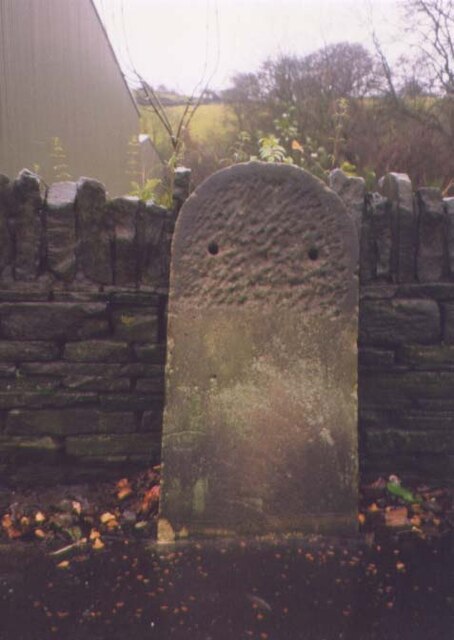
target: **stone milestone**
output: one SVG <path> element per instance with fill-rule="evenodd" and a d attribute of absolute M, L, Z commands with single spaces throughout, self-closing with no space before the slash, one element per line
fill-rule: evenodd
<path fill-rule="evenodd" d="M 158 535 L 162 542 L 189 535 L 265 534 L 275 532 L 351 532 L 355 530 L 357 490 L 357 285 L 358 240 L 354 223 L 338 196 L 312 175 L 293 166 L 250 163 L 222 170 L 205 181 L 183 205 L 176 226 L 173 242 L 168 319 L 168 349 L 163 446 L 163 483 Z"/>

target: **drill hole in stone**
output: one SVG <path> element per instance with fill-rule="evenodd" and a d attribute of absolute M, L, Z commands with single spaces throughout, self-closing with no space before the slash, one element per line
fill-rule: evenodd
<path fill-rule="evenodd" d="M 310 260 L 314 261 L 318 259 L 319 255 L 319 252 L 317 248 L 315 247 L 311 247 L 308 252 L 308 256 Z"/>
<path fill-rule="evenodd" d="M 219 252 L 219 246 L 216 242 L 212 241 L 208 246 L 208 252 L 212 255 L 217 255 Z"/>

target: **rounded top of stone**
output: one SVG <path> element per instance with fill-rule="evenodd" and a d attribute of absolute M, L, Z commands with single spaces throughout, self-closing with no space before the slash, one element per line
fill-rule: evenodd
<path fill-rule="evenodd" d="M 281 305 L 315 313 L 325 309 L 337 314 L 356 305 L 356 273 L 358 258 L 357 236 L 353 221 L 339 197 L 321 181 L 306 171 L 291 165 L 252 162 L 238 165 L 217 172 L 200 185 L 185 203 L 180 212 L 173 239 L 170 299 L 202 309 L 220 305 Z"/>

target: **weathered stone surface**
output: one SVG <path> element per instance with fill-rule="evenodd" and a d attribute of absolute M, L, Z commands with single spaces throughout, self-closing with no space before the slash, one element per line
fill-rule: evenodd
<path fill-rule="evenodd" d="M 8 223 L 12 207 L 11 200 L 11 184 L 8 178 L 0 174 L 0 274 L 9 265 L 11 264 L 13 256 L 12 241 Z"/>
<path fill-rule="evenodd" d="M 389 200 L 391 205 L 393 232 L 393 243 L 395 250 L 395 272 L 398 283 L 415 281 L 415 276 L 417 236 L 417 222 L 414 209 L 412 185 L 408 175 L 399 173 L 388 173 L 380 181 L 380 190 L 383 196 Z"/>
<path fill-rule="evenodd" d="M 430 432 L 418 431 L 386 430 L 374 431 L 367 431 L 365 438 L 367 451 L 371 453 L 391 453 L 395 454 L 420 453 L 428 454 L 437 453 L 454 452 L 454 431 L 451 432 L 431 430 Z"/>
<path fill-rule="evenodd" d="M 113 310 L 112 317 L 115 338 L 129 342 L 156 342 L 158 337 L 158 318 L 155 308 L 146 309 L 144 308 L 134 309 L 130 308 L 126 309 Z"/>
<path fill-rule="evenodd" d="M 444 322 L 443 337 L 444 342 L 448 344 L 454 344 L 454 304 L 442 304 Z"/>
<path fill-rule="evenodd" d="M 359 364 L 364 366 L 381 367 L 388 368 L 394 364 L 395 360 L 395 355 L 394 351 L 388 350 L 368 348 L 363 348 L 359 350 Z"/>
<path fill-rule="evenodd" d="M 16 280 L 36 280 L 42 249 L 42 224 L 41 215 L 43 204 L 40 189 L 39 177 L 27 170 L 23 170 L 13 184 L 13 196 L 14 202 L 12 222 L 15 247 L 14 275 Z"/>
<path fill-rule="evenodd" d="M 438 342 L 441 336 L 440 315 L 437 303 L 431 300 L 412 300 L 396 299 L 387 301 L 363 300 L 360 306 L 360 343 L 364 345 L 383 346 L 397 346 L 404 343 L 430 344 Z"/>
<path fill-rule="evenodd" d="M 86 409 L 67 409 L 65 410 L 37 410 L 33 411 L 21 410 L 13 410 L 9 412 L 6 421 L 5 433 L 12 436 L 19 435 L 48 435 L 61 436 L 104 433 L 127 433 L 135 431 L 136 421 L 133 413 L 109 413 Z"/>
<path fill-rule="evenodd" d="M 66 451 L 68 455 L 77 457 L 82 456 L 107 456 L 124 455 L 128 456 L 135 455 L 143 455 L 151 458 L 153 454 L 160 445 L 159 440 L 155 434 L 142 434 L 116 435 L 101 435 L 68 437 L 66 440 Z"/>
<path fill-rule="evenodd" d="M 372 266 L 371 265 L 372 274 L 378 278 L 390 281 L 393 275 L 393 239 L 392 210 L 389 200 L 377 193 L 371 193 L 367 200 L 367 216 L 370 220 L 370 249 L 372 254 L 371 258 Z"/>
<path fill-rule="evenodd" d="M 447 270 L 445 257 L 446 216 L 441 193 L 439 189 L 433 188 L 422 188 L 417 191 L 417 200 L 419 212 L 418 230 L 417 271 L 418 281 L 423 282 L 436 282 L 443 278 Z"/>
<path fill-rule="evenodd" d="M 77 244 L 76 231 L 75 203 L 77 192 L 77 185 L 73 182 L 61 182 L 52 184 L 49 189 L 47 197 L 46 217 L 47 257 L 49 270 L 58 278 L 68 282 L 72 281 L 76 272 L 76 248 Z"/>
<path fill-rule="evenodd" d="M 168 376 L 163 447 L 163 487 L 160 517 L 168 520 L 176 531 L 185 525 L 190 533 L 287 531 L 313 529 L 323 525 L 332 531 L 355 530 L 356 496 L 356 397 L 357 234 L 352 220 L 338 196 L 310 174 L 295 167 L 249 163 L 218 172 L 197 189 L 181 209 L 174 235 L 169 309 Z"/>
<path fill-rule="evenodd" d="M 121 363 L 130 361 L 131 357 L 130 349 L 126 343 L 103 340 L 91 340 L 71 343 L 67 343 L 65 347 L 63 356 L 64 360 L 79 362 L 94 362 L 113 363 L 117 362 Z"/>
<path fill-rule="evenodd" d="M 97 181 L 82 177 L 77 184 L 77 209 L 80 229 L 79 262 L 84 275 L 91 281 L 102 284 L 111 284 L 113 280 L 111 245 L 113 235 L 112 224 L 106 206 L 106 195 L 103 185 Z"/>
<path fill-rule="evenodd" d="M 170 240 L 167 236 L 165 225 L 168 214 L 167 210 L 160 207 L 151 201 L 142 205 L 138 212 L 137 221 L 138 252 L 140 280 L 142 284 L 150 286 L 165 286 L 168 276 L 170 245 Z"/>
<path fill-rule="evenodd" d="M 112 217 L 114 226 L 114 284 L 121 286 L 128 285 L 136 286 L 138 279 L 138 246 L 136 232 L 136 220 L 139 207 L 139 198 L 126 197 L 124 198 L 117 198 L 111 201 L 108 206 L 109 215 Z"/>
<path fill-rule="evenodd" d="M 0 304 L 0 335 L 2 339 L 21 340 L 63 340 L 70 339 L 81 330 L 85 322 L 95 319 L 103 319 L 106 315 L 105 305 L 101 303 L 80 304 L 62 303 L 52 303 L 6 303 Z"/>
<path fill-rule="evenodd" d="M 5 362 L 50 361 L 58 357 L 59 350 L 56 344 L 51 342 L 29 341 L 21 342 L 2 340 L 0 343 L 0 361 Z"/>

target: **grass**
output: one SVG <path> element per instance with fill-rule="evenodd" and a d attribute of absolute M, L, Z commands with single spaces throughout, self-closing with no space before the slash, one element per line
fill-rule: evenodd
<path fill-rule="evenodd" d="M 238 131 L 238 125 L 235 115 L 229 106 L 220 103 L 200 105 L 193 118 L 189 127 L 189 133 L 192 139 L 198 143 L 211 143 L 215 140 L 221 142 L 228 139 Z M 167 135 L 162 125 L 152 110 L 146 107 L 142 107 L 142 132 L 148 134 L 158 145 Z M 167 115 L 173 126 L 177 127 L 185 108 L 183 105 L 166 107 Z"/>

